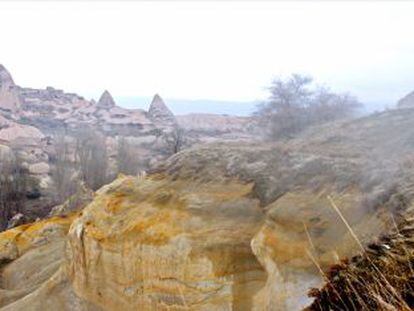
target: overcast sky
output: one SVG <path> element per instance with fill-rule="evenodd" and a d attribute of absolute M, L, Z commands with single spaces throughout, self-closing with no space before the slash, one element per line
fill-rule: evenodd
<path fill-rule="evenodd" d="M 149 96 L 157 92 L 167 98 L 212 99 L 239 101 L 259 100 L 266 97 L 266 87 L 274 76 L 295 72 L 310 74 L 319 81 L 338 91 L 350 91 L 364 101 L 393 104 L 400 96 L 414 89 L 414 2 L 310 2 L 253 1 L 159 2 L 97 2 L 32 2 L 0 2 L 0 62 L 10 70 L 17 84 L 24 86 L 43 87 L 50 85 L 90 97 L 97 97 L 106 88 L 115 96 Z"/>

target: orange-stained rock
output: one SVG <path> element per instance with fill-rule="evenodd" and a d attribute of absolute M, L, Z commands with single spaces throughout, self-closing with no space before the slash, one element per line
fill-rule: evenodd
<path fill-rule="evenodd" d="M 50 242 L 53 240 L 64 240 L 72 222 L 76 216 L 76 213 L 65 217 L 54 217 L 36 222 L 31 224 L 27 224 L 16 227 L 0 233 L 0 261 L 7 262 L 15 259 L 21 256 L 29 250 Z"/>
<path fill-rule="evenodd" d="M 250 247 L 250 240 L 262 223 L 263 215 L 257 200 L 247 196 L 251 190 L 251 185 L 238 183 L 226 184 L 197 185 L 188 181 L 172 181 L 166 178 L 150 178 L 144 179 L 124 177 L 100 190 L 93 203 L 84 209 L 82 216 L 74 222 L 69 232 L 68 257 L 68 273 L 77 295 L 109 310 L 242 310 L 251 310 L 254 295 L 264 284 L 266 276 Z"/>

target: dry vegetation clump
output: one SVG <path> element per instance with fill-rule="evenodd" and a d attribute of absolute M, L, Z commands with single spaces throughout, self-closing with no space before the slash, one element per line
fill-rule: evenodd
<path fill-rule="evenodd" d="M 315 297 L 315 301 L 305 310 L 412 310 L 414 306 L 414 217 L 412 218 L 404 218 L 394 232 L 382 237 L 375 243 L 368 245 L 365 249 L 363 254 L 354 257 L 350 260 L 343 261 L 339 264 L 332 266 L 326 274 L 326 285 L 321 289 L 310 289 L 309 297 Z"/>

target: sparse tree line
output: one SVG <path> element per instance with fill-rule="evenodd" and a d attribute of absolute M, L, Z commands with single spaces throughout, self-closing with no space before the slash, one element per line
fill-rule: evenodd
<path fill-rule="evenodd" d="M 130 175 L 136 175 L 145 165 L 140 158 L 132 141 L 127 137 L 119 136 L 115 141 L 116 150 L 112 150 L 112 156 L 108 150 L 107 139 L 102 133 L 91 128 L 84 128 L 68 134 L 64 131 L 56 132 L 52 138 L 52 151 L 49 155 L 49 160 L 51 167 L 51 176 L 55 188 L 53 192 L 56 202 L 63 202 L 77 192 L 81 184 L 95 191 L 112 180 L 120 173 Z M 31 176 L 27 166 L 17 153 L 11 151 L 7 153 L 0 153 L 0 230 L 4 230 L 7 226 L 8 222 L 14 215 L 24 212 L 24 207 L 28 199 L 33 199 L 40 196 L 38 179 Z M 166 156 L 179 152 L 184 145 L 184 133 L 179 127 L 167 132 L 161 132 L 159 136 L 162 152 Z"/>
<path fill-rule="evenodd" d="M 347 117 L 353 114 L 361 105 L 356 98 L 348 94 L 338 94 L 325 87 L 315 86 L 311 77 L 294 74 L 286 79 L 277 78 L 273 81 L 269 89 L 270 93 L 269 99 L 259 106 L 255 114 L 260 126 L 264 131 L 266 137 L 272 140 L 290 138 L 312 125 L 321 124 Z"/>
<path fill-rule="evenodd" d="M 113 180 L 120 173 L 128 175 L 136 175 L 144 165 L 138 155 L 136 149 L 128 137 L 120 136 L 116 138 L 116 155 L 115 160 L 110 163 L 110 157 L 106 141 L 106 137 L 101 133 L 89 128 L 85 128 L 69 136 L 64 133 L 60 133 L 54 136 L 55 154 L 52 160 L 53 165 L 52 176 L 56 187 L 56 191 L 59 201 L 63 201 L 66 198 L 75 193 L 79 182 L 83 182 L 89 189 L 96 190 Z M 163 153 L 168 156 L 178 152 L 182 149 L 185 139 L 184 133 L 180 128 L 176 128 L 171 131 L 160 135 L 163 145 Z"/>
<path fill-rule="evenodd" d="M 26 201 L 37 196 L 37 180 L 30 176 L 28 169 L 22 163 L 19 157 L 13 151 L 5 155 L 3 153 L 0 158 L 0 229 L 3 230 L 7 227 L 8 221 L 15 215 L 21 212 Z"/>
<path fill-rule="evenodd" d="M 65 133 L 59 133 L 54 136 L 53 141 L 55 152 L 51 160 L 53 165 L 52 176 L 56 189 L 56 193 L 59 201 L 63 201 L 68 197 L 76 192 L 78 183 L 84 183 L 88 189 L 96 190 L 113 179 L 117 173 L 137 174 L 138 166 L 138 160 L 126 138 L 122 137 L 118 139 L 117 144 L 117 161 L 116 159 L 117 171 L 110 171 L 108 148 L 105 136 L 99 132 L 89 128 L 85 128 L 69 135 Z"/>

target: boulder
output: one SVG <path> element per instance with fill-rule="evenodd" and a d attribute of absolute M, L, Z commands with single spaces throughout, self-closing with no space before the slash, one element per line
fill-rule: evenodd
<path fill-rule="evenodd" d="M 252 306 L 254 295 L 264 284 L 266 276 L 250 247 L 250 239 L 259 228 L 264 218 L 258 200 L 248 196 L 252 185 L 235 182 L 230 184 L 200 184 L 196 191 L 188 192 L 189 187 L 195 186 L 191 180 L 172 182 L 167 178 L 154 178 L 122 177 L 98 191 L 95 200 L 82 211 L 82 216 L 73 223 L 69 232 L 68 257 L 68 272 L 76 294 L 84 299 L 109 310 L 170 310 L 241 310 Z"/>
<path fill-rule="evenodd" d="M 15 122 L 11 122 L 7 128 L 0 129 L 0 140 L 10 143 L 17 143 L 21 145 L 34 146 L 39 146 L 40 142 L 46 136 L 37 128 L 32 126 L 19 124 Z"/>

